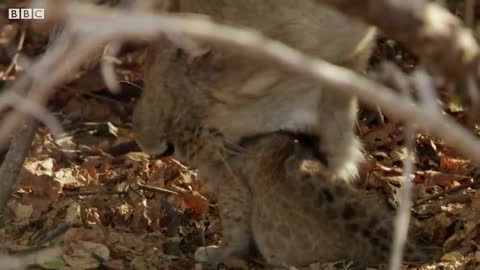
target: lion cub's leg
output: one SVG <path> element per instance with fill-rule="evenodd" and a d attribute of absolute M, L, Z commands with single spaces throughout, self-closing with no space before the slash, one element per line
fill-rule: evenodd
<path fill-rule="evenodd" d="M 211 185 L 216 185 L 215 192 L 218 202 L 222 227 L 223 240 L 218 246 L 214 245 L 198 248 L 195 253 L 195 259 L 197 262 L 217 264 L 224 261 L 229 258 L 246 256 L 250 250 L 252 239 L 250 224 L 251 210 L 251 193 L 246 185 L 240 185 L 239 176 L 235 179 L 227 175 L 223 175 L 223 170 L 217 170 L 209 174 L 210 178 L 208 181 Z M 213 174 L 220 174 L 216 176 Z"/>

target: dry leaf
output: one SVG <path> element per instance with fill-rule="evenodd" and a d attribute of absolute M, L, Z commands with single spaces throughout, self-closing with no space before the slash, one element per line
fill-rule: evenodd
<path fill-rule="evenodd" d="M 99 267 L 103 261 L 109 260 L 110 256 L 110 251 L 106 246 L 102 244 L 84 241 L 79 240 L 71 243 L 71 247 L 72 253 L 64 255 L 64 258 L 68 265 L 76 269 L 95 269 Z"/>

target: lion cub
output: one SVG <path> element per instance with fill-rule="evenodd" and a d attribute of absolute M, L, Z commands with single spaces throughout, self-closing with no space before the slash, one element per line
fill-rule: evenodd
<path fill-rule="evenodd" d="M 266 61 L 257 61 L 246 52 L 235 51 L 215 43 L 198 43 L 208 49 L 208 53 L 194 57 L 171 43 L 163 42 L 151 47 L 145 69 L 145 90 L 134 112 L 133 120 L 138 142 L 147 153 L 155 155 L 164 153 L 170 144 L 174 149 L 174 157 L 198 168 L 201 179 L 218 198 L 224 238 L 221 247 L 213 246 L 198 249 L 195 256 L 198 261 L 220 262 L 229 257 L 245 255 L 253 243 L 267 261 L 274 265 L 304 265 L 317 261 L 328 261 L 351 259 L 367 264 L 387 261 L 392 231 L 392 213 L 385 207 L 349 187 L 343 180 L 352 180 L 357 173 L 357 164 L 361 159 L 360 145 L 354 135 L 353 129 L 356 118 L 356 102 L 354 97 L 340 94 L 308 81 Z M 373 36 L 371 28 L 311 0 L 298 1 L 294 0 L 179 0 L 178 5 L 180 12 L 199 13 L 231 25 L 252 27 L 271 37 L 318 57 L 360 71 L 364 69 L 370 53 Z M 423 254 L 408 247 L 407 259 L 420 260 Z"/>
<path fill-rule="evenodd" d="M 332 181 L 332 175 L 326 174 L 324 166 L 313 149 L 309 139 L 300 134 L 285 132 L 276 132 L 244 141 L 242 145 L 248 150 L 248 154 L 232 156 L 227 161 L 238 177 L 244 181 L 245 185 L 231 186 L 228 175 L 216 174 L 214 181 L 223 182 L 217 193 L 223 230 L 223 240 L 220 246 L 210 246 L 198 249 L 195 254 L 196 261 L 218 263 L 232 256 L 245 256 L 250 250 L 252 243 L 267 262 L 275 266 L 293 265 L 298 267 L 308 265 L 315 262 L 333 262 L 343 260 L 351 260 L 363 266 L 388 263 L 393 236 L 394 211 L 374 197 L 352 187 L 343 181 Z M 412 232 L 405 251 L 405 262 L 427 262 L 432 255 L 425 247 L 417 246 Z"/>
<path fill-rule="evenodd" d="M 357 164 L 362 158 L 360 144 L 354 136 L 354 124 L 356 120 L 357 106 L 355 98 L 329 90 L 300 76 L 279 68 L 276 64 L 261 60 L 256 56 L 244 51 L 231 49 L 221 44 L 197 40 L 198 47 L 202 47 L 207 53 L 196 57 L 189 54 L 188 50 L 180 50 L 172 56 L 165 52 L 166 43 L 156 44 L 158 52 L 153 52 L 149 55 L 144 96 L 137 110 L 137 114 L 145 115 L 136 121 L 140 138 L 140 145 L 145 141 L 155 141 L 147 137 L 158 136 L 158 129 L 152 124 L 158 111 L 168 110 L 171 106 L 164 92 L 169 91 L 181 96 L 190 95 L 204 96 L 200 102 L 208 102 L 208 112 L 194 117 L 201 120 L 202 126 L 217 130 L 228 143 L 237 144 L 243 137 L 282 130 L 286 130 L 316 135 L 319 139 L 317 144 L 318 152 L 325 155 L 327 167 L 338 175 L 340 179 L 353 180 L 357 173 Z M 372 28 L 345 16 L 312 0 L 297 1 L 293 0 L 201 0 L 178 0 L 177 9 L 181 12 L 207 15 L 215 20 L 229 25 L 254 28 L 269 37 L 281 41 L 306 53 L 358 71 L 364 71 L 371 51 L 374 35 Z M 193 90 L 185 90 L 186 86 Z M 146 149 L 152 148 L 146 144 Z M 164 142 L 156 141 L 159 145 Z M 171 69 L 179 71 L 174 73 Z"/>

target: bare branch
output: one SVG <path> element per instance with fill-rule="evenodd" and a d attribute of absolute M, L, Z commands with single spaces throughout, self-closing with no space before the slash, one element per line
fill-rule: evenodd
<path fill-rule="evenodd" d="M 18 135 L 13 138 L 10 147 L 0 168 L 0 176 L 2 177 L 0 183 L 0 215 L 2 215 L 12 191 L 16 188 L 18 175 L 22 167 L 38 126 L 37 122 L 30 118 L 26 123 L 24 128 L 20 131 Z"/>
<path fill-rule="evenodd" d="M 391 270 L 399 270 L 403 260 L 404 248 L 407 241 L 408 231 L 409 227 L 412 203 L 411 196 L 413 183 L 412 182 L 411 175 L 413 175 L 414 169 L 413 158 L 415 138 L 415 132 L 411 127 L 407 127 L 405 134 L 407 151 L 408 155 L 404 162 L 403 175 L 404 181 L 402 185 L 401 201 L 395 218 L 395 228 L 393 245 L 389 268 Z"/>
<path fill-rule="evenodd" d="M 407 149 L 407 156 L 404 161 L 403 170 L 403 180 L 400 204 L 397 210 L 395 221 L 394 237 L 392 247 L 392 253 L 390 258 L 389 269 L 392 270 L 400 270 L 403 259 L 404 251 L 407 240 L 411 214 L 412 201 L 411 197 L 413 185 L 411 177 L 413 175 L 415 167 L 414 164 L 415 142 L 416 134 L 415 130 L 412 126 L 407 124 L 405 132 L 405 145 Z M 423 99 L 426 109 L 434 113 L 438 115 L 439 111 L 434 102 L 431 82 L 430 77 L 426 76 L 423 71 L 419 70 L 413 76 L 414 83 L 417 87 Z M 396 75 L 397 85 L 399 85 L 403 95 L 407 99 L 411 99 L 408 79 L 403 74 Z"/>
<path fill-rule="evenodd" d="M 439 70 L 442 74 L 451 79 L 462 80 L 470 72 L 474 72 L 478 81 L 480 66 L 478 61 L 480 54 L 479 48 L 469 29 L 463 27 L 461 21 L 441 6 L 435 3 L 422 0 L 387 0 L 383 1 L 373 0 L 352 1 L 348 0 L 315 0 L 320 4 L 327 4 L 349 15 L 361 18 L 370 24 L 378 26 L 381 30 L 393 38 L 404 43 L 413 51 L 419 55 L 431 70 Z"/>

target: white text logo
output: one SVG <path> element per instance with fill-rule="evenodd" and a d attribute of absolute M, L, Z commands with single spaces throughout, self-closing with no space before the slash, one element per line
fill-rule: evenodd
<path fill-rule="evenodd" d="M 9 8 L 8 11 L 8 18 L 11 19 L 44 19 L 44 17 L 45 13 L 43 8 Z"/>

